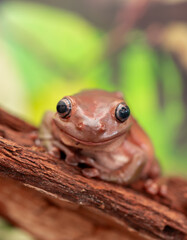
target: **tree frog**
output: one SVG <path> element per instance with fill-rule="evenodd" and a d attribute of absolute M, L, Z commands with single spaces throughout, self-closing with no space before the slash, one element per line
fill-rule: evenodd
<path fill-rule="evenodd" d="M 44 115 L 39 132 L 39 138 L 41 143 L 47 150 L 51 154 L 56 157 L 60 157 L 60 152 L 64 152 L 66 163 L 75 166 L 83 164 L 82 174 L 89 178 L 95 177 L 103 180 L 120 184 L 128 185 L 144 178 L 146 182 L 146 190 L 152 194 L 157 194 L 159 189 L 152 180 L 157 178 L 160 174 L 160 168 L 155 156 L 153 146 L 149 138 L 130 113 L 130 109 L 123 98 L 121 92 L 109 92 L 102 90 L 86 90 L 72 96 L 65 96 L 57 103 L 57 113 L 48 112 Z"/>

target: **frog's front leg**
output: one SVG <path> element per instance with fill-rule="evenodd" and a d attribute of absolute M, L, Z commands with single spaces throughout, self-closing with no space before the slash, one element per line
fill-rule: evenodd
<path fill-rule="evenodd" d="M 92 175 L 106 181 L 108 181 L 126 185 L 129 184 L 137 179 L 141 177 L 141 174 L 147 161 L 147 157 L 145 153 L 138 147 L 129 141 L 127 139 L 116 151 L 108 153 L 107 152 L 105 157 L 105 155 L 101 155 L 96 156 L 96 161 L 93 161 L 93 165 L 90 166 L 93 168 L 87 168 L 83 170 L 83 174 L 87 177 L 93 177 Z M 121 161 L 124 157 L 124 163 L 119 166 L 119 162 L 117 161 Z M 98 159 L 101 158 L 100 160 Z"/>
<path fill-rule="evenodd" d="M 66 156 L 65 161 L 69 164 L 73 165 L 77 165 L 78 163 L 76 160 L 74 152 L 72 151 L 66 146 L 57 139 L 54 137 L 52 127 L 52 125 L 53 117 L 54 113 L 49 111 L 45 113 L 40 126 L 39 131 L 39 135 L 38 133 L 39 139 L 39 144 L 43 146 L 48 152 L 51 155 L 55 157 L 60 158 L 61 156 L 60 151 L 64 152 Z"/>
<path fill-rule="evenodd" d="M 90 157 L 81 155 L 77 155 L 78 159 L 79 159 L 79 163 L 87 164 L 86 165 L 87 167 L 82 169 L 82 173 L 85 177 L 89 178 L 98 177 L 100 176 L 100 172 L 105 172 L 106 169 L 102 166 L 103 165 L 98 164 L 96 160 Z"/>
<path fill-rule="evenodd" d="M 141 153 L 136 153 L 130 160 L 129 162 L 125 164 L 121 167 L 116 170 L 107 173 L 105 172 L 100 172 L 99 179 L 100 177 L 103 181 L 104 180 L 121 184 L 127 185 L 133 182 L 139 178 L 143 169 L 145 165 L 147 160 L 145 154 L 140 152 Z"/>

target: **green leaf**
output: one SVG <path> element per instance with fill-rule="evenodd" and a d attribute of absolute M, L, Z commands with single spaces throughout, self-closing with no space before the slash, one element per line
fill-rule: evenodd
<path fill-rule="evenodd" d="M 0 13 L 0 21 L 4 36 L 10 45 L 11 50 L 24 77 L 27 79 L 26 84 L 34 91 L 41 87 L 53 78 L 60 77 L 69 81 L 79 79 L 89 72 L 97 63 L 101 56 L 104 50 L 104 43 L 101 37 L 101 32 L 94 27 L 79 16 L 69 12 L 51 8 L 37 4 L 33 4 L 28 2 L 7 2 L 2 5 Z"/>

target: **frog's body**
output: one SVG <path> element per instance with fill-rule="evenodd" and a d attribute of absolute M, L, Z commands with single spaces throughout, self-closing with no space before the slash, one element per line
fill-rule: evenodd
<path fill-rule="evenodd" d="M 123 98 L 119 92 L 112 93 L 101 90 L 88 90 L 75 95 L 63 98 L 57 105 L 57 113 L 46 112 L 42 123 L 39 136 L 42 143 L 52 155 L 59 156 L 59 149 L 66 153 L 66 161 L 68 164 L 77 165 L 84 162 L 88 167 L 83 169 L 83 174 L 88 177 L 97 177 L 104 180 L 124 184 L 129 184 L 134 182 L 135 180 L 143 178 L 147 179 L 159 176 L 160 170 L 159 166 L 155 158 L 153 146 L 146 134 L 133 118 L 130 114 L 130 111 Z"/>

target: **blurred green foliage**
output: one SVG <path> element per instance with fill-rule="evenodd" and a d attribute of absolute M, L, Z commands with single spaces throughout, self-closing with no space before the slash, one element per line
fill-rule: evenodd
<path fill-rule="evenodd" d="M 131 108 L 134 115 L 140 123 L 147 131 L 154 143 L 157 155 L 161 162 L 165 173 L 185 174 L 186 163 L 185 162 L 186 152 L 178 152 L 176 145 L 176 140 L 179 127 L 184 117 L 184 106 L 182 100 L 182 89 L 180 76 L 170 56 L 166 53 L 161 59 L 153 49 L 147 44 L 143 33 L 136 33 L 136 35 L 121 52 L 119 58 L 119 77 L 118 81 L 113 78 L 113 74 L 112 65 L 110 59 L 104 58 L 106 52 L 107 40 L 107 34 L 96 28 L 89 23 L 84 19 L 74 13 L 51 8 L 44 6 L 27 2 L 5 2 L 0 9 L 0 38 L 6 45 L 6 51 L 19 73 L 19 78 L 24 89 L 22 100 L 27 102 L 22 111 L 22 117 L 38 125 L 45 110 L 50 109 L 55 110 L 56 102 L 65 95 L 73 94 L 83 89 L 92 88 L 102 88 L 108 90 L 119 90 L 123 92 Z M 13 94 L 7 96 L 12 99 L 7 107 L 15 110 L 20 107 L 14 104 L 16 99 L 20 93 L 16 88 Z M 158 85 L 162 85 L 164 100 L 161 105 L 160 101 Z M 0 99 L 3 106 L 7 99 Z M 0 94 L 4 90 L 0 88 Z"/>
<path fill-rule="evenodd" d="M 17 228 L 13 228 L 12 225 L 9 224 L 2 219 L 0 217 L 0 240 L 34 240 L 34 238 L 33 238 L 27 233 L 22 230 L 21 230 Z"/>

